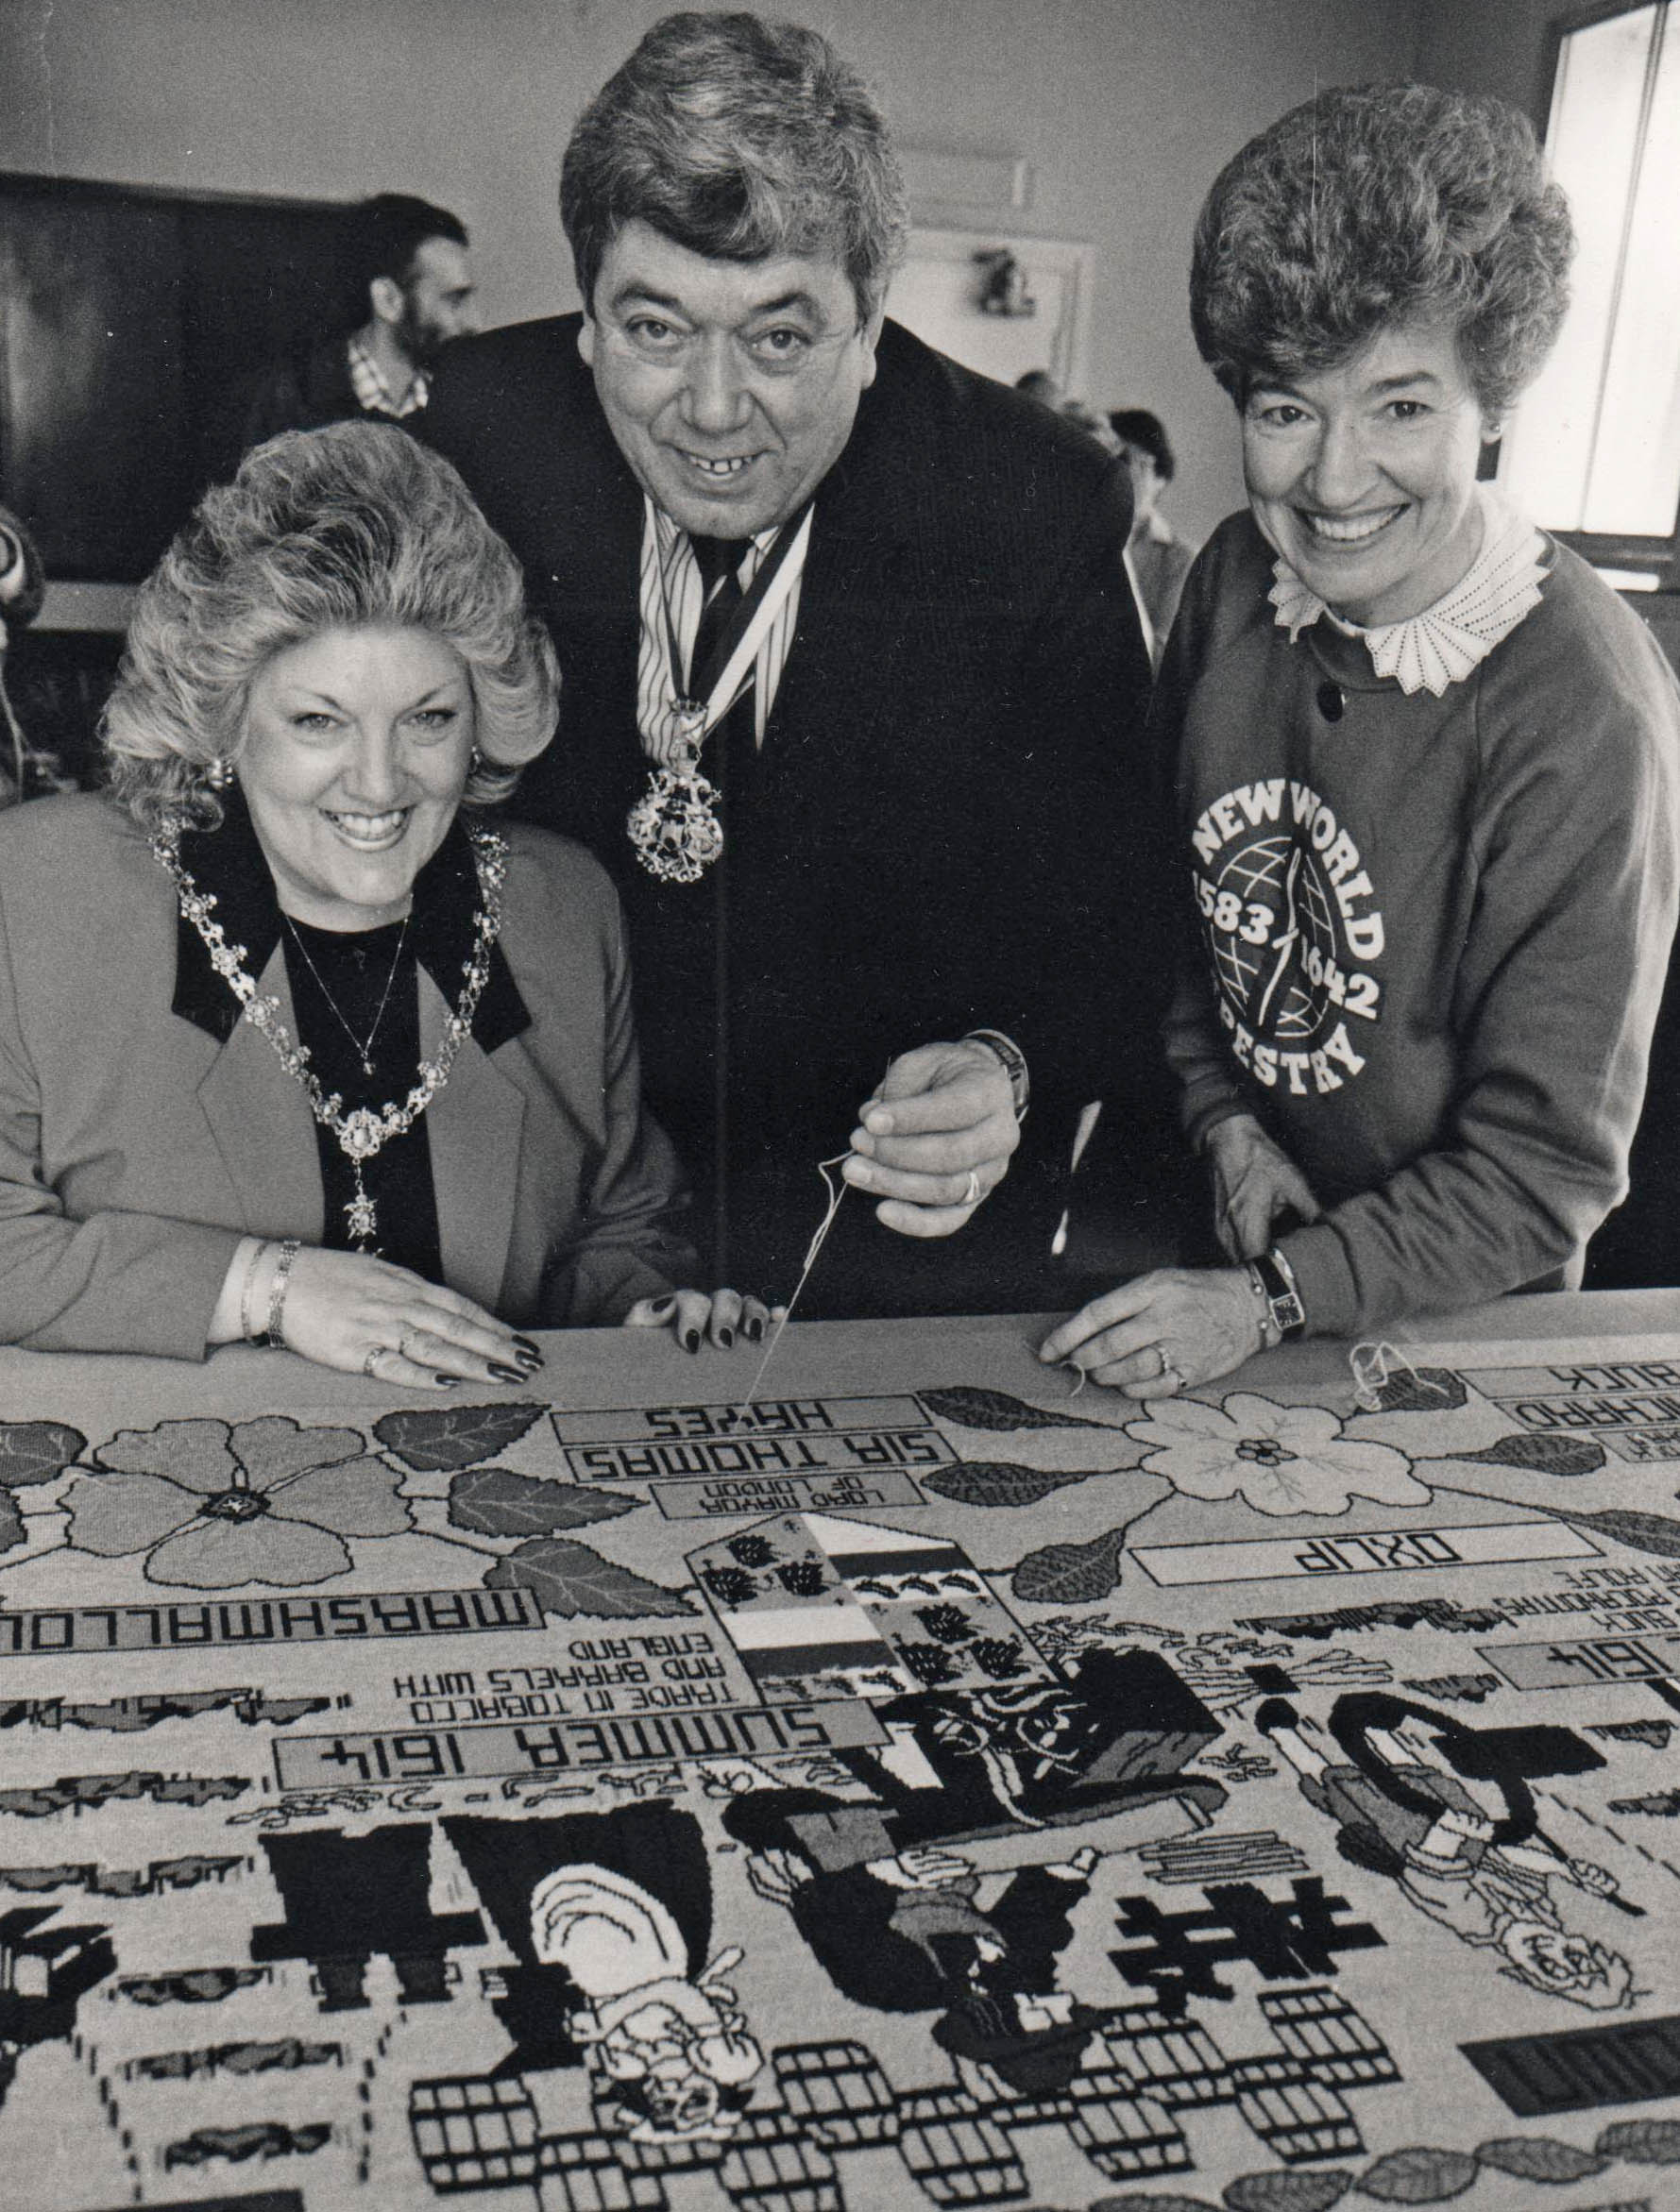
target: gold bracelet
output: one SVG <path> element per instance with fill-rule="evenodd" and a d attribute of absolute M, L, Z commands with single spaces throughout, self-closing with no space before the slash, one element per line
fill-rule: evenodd
<path fill-rule="evenodd" d="M 267 1323 L 267 1342 L 273 1347 L 283 1347 L 282 1320 L 291 1270 L 301 1247 L 299 1239 L 289 1239 L 281 1243 L 275 1274 L 271 1283 Z"/>
<path fill-rule="evenodd" d="M 252 1295 L 258 1265 L 263 1254 L 268 1247 L 267 1240 L 255 1240 L 247 1258 L 243 1284 L 240 1306 L 241 1334 L 246 1341 L 261 1344 L 267 1341 L 264 1332 L 254 1329 L 252 1315 Z"/>

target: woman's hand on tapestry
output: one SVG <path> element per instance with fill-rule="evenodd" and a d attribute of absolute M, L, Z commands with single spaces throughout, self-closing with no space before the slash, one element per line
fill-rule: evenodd
<path fill-rule="evenodd" d="M 543 1361 L 535 1345 L 471 1300 L 372 1256 L 307 1246 L 297 1254 L 285 1287 L 280 1334 L 287 1348 L 319 1363 L 403 1389 L 446 1389 L 465 1380 L 498 1386 L 525 1381 Z"/>
<path fill-rule="evenodd" d="M 625 1315 L 621 1326 L 670 1330 L 687 1352 L 697 1353 L 704 1342 L 721 1350 L 730 1350 L 739 1337 L 754 1344 L 763 1340 L 768 1326 L 785 1318 L 786 1307 L 769 1307 L 759 1299 L 723 1287 L 711 1293 L 687 1289 L 638 1301 Z"/>
<path fill-rule="evenodd" d="M 961 1228 L 1006 1174 L 1020 1136 L 1010 1078 L 998 1056 L 976 1038 L 922 1046 L 892 1060 L 875 1094 L 863 1105 L 841 1174 L 854 1188 L 881 1201 L 874 1210 L 883 1226 L 924 1240 L 947 1236 Z"/>
<path fill-rule="evenodd" d="M 1092 1301 L 1044 1339 L 1038 1357 L 1047 1364 L 1070 1364 L 1091 1379 L 1142 1400 L 1169 1396 L 1224 1376 L 1262 1349 L 1261 1310 L 1244 1269 L 1168 1269 L 1150 1272 Z"/>
<path fill-rule="evenodd" d="M 1215 1233 L 1222 1251 L 1233 1261 L 1246 1261 L 1266 1252 L 1274 1241 L 1280 1217 L 1291 1213 L 1303 1223 L 1316 1220 L 1322 1210 L 1303 1174 L 1252 1115 L 1241 1112 L 1214 1124 L 1205 1139 L 1212 1170 Z"/>

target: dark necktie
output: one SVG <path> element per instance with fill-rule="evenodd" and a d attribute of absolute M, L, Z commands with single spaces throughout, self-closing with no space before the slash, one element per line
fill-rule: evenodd
<path fill-rule="evenodd" d="M 738 574 L 744 550 L 743 542 L 691 535 L 690 543 L 705 594 L 689 663 L 688 693 L 692 698 L 706 699 L 721 669 L 715 664 L 720 645 L 743 597 Z"/>

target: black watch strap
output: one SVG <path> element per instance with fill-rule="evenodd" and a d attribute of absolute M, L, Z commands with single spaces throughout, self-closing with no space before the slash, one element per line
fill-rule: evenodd
<path fill-rule="evenodd" d="M 1306 1326 L 1307 1316 L 1293 1273 L 1281 1252 L 1275 1247 L 1269 1252 L 1256 1257 L 1252 1263 L 1265 1291 L 1273 1324 L 1281 1338 L 1302 1335 Z"/>

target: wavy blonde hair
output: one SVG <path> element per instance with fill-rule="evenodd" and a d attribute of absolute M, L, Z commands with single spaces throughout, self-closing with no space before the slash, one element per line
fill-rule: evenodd
<path fill-rule="evenodd" d="M 553 734 L 559 690 L 558 668 L 546 633 L 527 613 L 519 564 L 482 515 L 454 468 L 395 425 L 360 421 L 281 434 L 247 454 L 231 484 L 211 488 L 140 591 L 102 731 L 110 791 L 149 832 L 176 809 L 208 828 L 221 818 L 204 773 L 214 759 L 236 762 L 244 744 L 249 691 L 273 654 L 335 629 L 414 628 L 450 644 L 467 666 L 474 701 L 478 755 L 464 794 L 467 803 L 493 804 L 512 792 L 519 768 L 541 752 Z"/>

